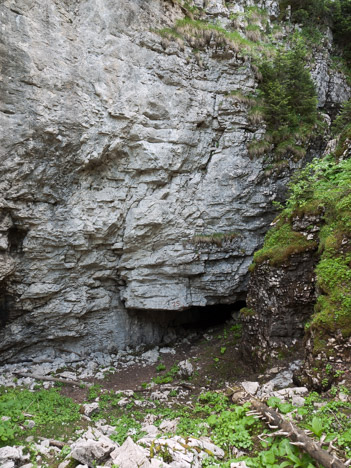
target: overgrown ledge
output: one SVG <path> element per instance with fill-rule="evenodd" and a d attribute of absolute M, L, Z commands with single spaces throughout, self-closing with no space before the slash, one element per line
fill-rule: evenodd
<path fill-rule="evenodd" d="M 334 151 L 312 162 L 298 175 L 290 186 L 290 195 L 285 208 L 276 219 L 272 228 L 267 235 L 263 248 L 256 253 L 251 267 L 252 273 L 248 298 L 248 308 L 242 311 L 241 318 L 244 325 L 244 340 L 245 352 L 254 353 L 264 362 L 273 354 L 288 353 L 304 336 L 305 346 L 305 360 L 301 375 L 296 377 L 303 383 L 320 390 L 328 389 L 333 381 L 349 371 L 351 342 L 351 189 L 351 155 L 349 113 L 351 103 L 346 103 L 335 126 L 336 130 L 344 122 L 339 142 Z"/>

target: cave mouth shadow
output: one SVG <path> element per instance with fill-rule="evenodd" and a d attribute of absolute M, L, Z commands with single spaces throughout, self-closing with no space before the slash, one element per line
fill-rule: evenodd
<path fill-rule="evenodd" d="M 152 310 L 147 311 L 135 310 L 131 311 L 137 320 L 146 323 L 146 322 L 157 324 L 165 329 L 169 328 L 183 330 L 205 330 L 212 327 L 224 324 L 229 320 L 238 316 L 240 309 L 246 306 L 246 300 L 240 300 L 229 304 L 217 304 L 205 306 L 196 306 L 180 311 L 176 311 L 160 310 L 156 311 Z"/>
<path fill-rule="evenodd" d="M 23 242 L 28 232 L 26 229 L 17 226 L 13 226 L 9 229 L 8 233 L 8 237 L 10 254 L 11 253 L 18 253 L 22 252 L 23 244 Z"/>

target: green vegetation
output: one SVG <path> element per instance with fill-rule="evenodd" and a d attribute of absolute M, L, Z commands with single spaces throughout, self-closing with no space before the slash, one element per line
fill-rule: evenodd
<path fill-rule="evenodd" d="M 249 414 L 250 404 L 236 405 L 223 393 L 207 391 L 190 397 L 192 401 L 185 404 L 169 399 L 165 404 L 141 394 L 135 393 L 128 398 L 128 404 L 121 407 L 118 403 L 126 397 L 122 392 L 108 391 L 97 385 L 87 391 L 87 398 L 95 395 L 100 409 L 98 413 L 91 416 L 90 426 L 95 422 L 103 420 L 114 427 L 115 431 L 110 437 L 120 445 L 130 436 L 135 442 L 146 435 L 142 428 L 144 421 L 151 421 L 158 428 L 164 420 L 177 420 L 176 433 L 164 434 L 166 436 L 180 435 L 185 439 L 184 445 L 186 449 L 189 438 L 206 437 L 224 450 L 224 459 L 218 459 L 210 450 L 202 466 L 228 468 L 233 461 L 244 460 L 249 467 L 258 468 L 278 468 L 294 466 L 305 468 L 316 467 L 312 459 L 283 437 L 274 436 L 275 429 L 268 429 L 260 420 Z M 2 441 L 2 445 L 25 443 L 24 439 L 30 434 L 34 436 L 34 442 L 37 436 L 61 439 L 64 435 L 76 440 L 86 427 L 86 422 L 81 416 L 78 405 L 71 399 L 60 395 L 58 389 L 32 391 L 22 388 L 12 389 L 1 389 L 0 406 L 0 415 L 7 415 L 11 420 L 0 420 L 0 428 L 5 427 L 11 421 L 15 432 Z M 349 390 L 342 386 L 334 386 L 328 396 L 322 397 L 315 393 L 310 393 L 302 407 L 296 407 L 289 401 L 282 401 L 276 397 L 271 397 L 266 403 L 284 415 L 289 415 L 296 424 L 313 432 L 313 437 L 327 448 L 332 439 L 339 452 L 351 457 L 351 421 L 349 417 L 351 403 L 330 399 L 341 393 L 349 394 Z M 171 452 L 155 438 L 150 448 L 150 456 L 160 456 L 171 463 Z M 69 447 L 65 445 L 60 454 L 49 456 L 40 463 L 42 467 L 57 466 L 69 453 Z M 38 453 L 34 446 L 26 444 L 34 464 Z M 25 429 L 28 413 L 37 425 L 32 429 Z M 238 459 L 233 454 L 237 450 L 241 450 L 245 453 Z M 222 338 L 228 339 L 228 333 L 236 329 L 224 331 Z M 334 371 L 330 365 L 325 371 L 331 375 Z M 171 399 L 177 394 L 174 389 Z M 69 466 L 75 466 L 72 459 Z"/>
<path fill-rule="evenodd" d="M 165 384 L 173 382 L 174 379 L 179 372 L 179 368 L 177 365 L 173 365 L 170 370 L 161 375 L 158 376 L 153 378 L 153 382 L 157 384 Z M 162 369 L 157 372 L 161 372 L 161 371 L 166 369 L 165 366 L 161 365 L 159 365 L 165 368 L 160 368 Z"/>
<path fill-rule="evenodd" d="M 299 173 L 290 187 L 290 195 L 285 208 L 279 216 L 275 226 L 267 235 L 263 248 L 254 255 L 254 265 L 267 260 L 272 265 L 278 265 L 292 254 L 311 249 L 315 249 L 317 245 L 315 241 L 309 241 L 302 233 L 296 232 L 292 229 L 292 222 L 295 217 L 302 217 L 306 215 L 317 215 L 322 218 L 318 241 L 318 248 L 320 260 L 316 268 L 319 295 L 315 309 L 315 313 L 308 327 L 308 333 L 313 333 L 316 352 L 324 347 L 326 338 L 334 336 L 339 330 L 345 338 L 351 336 L 351 252 L 349 246 L 351 235 L 351 159 L 337 161 L 334 156 L 330 155 L 322 160 L 315 160 Z"/>
<path fill-rule="evenodd" d="M 279 220 L 274 228 L 270 230 L 266 236 L 263 248 L 255 253 L 254 258 L 254 264 L 261 263 L 267 259 L 272 266 L 278 266 L 284 263 L 291 255 L 300 253 L 309 250 L 313 250 L 317 248 L 316 242 L 307 239 L 303 234 L 293 231 L 291 224 L 283 219 Z"/>
<path fill-rule="evenodd" d="M 247 307 L 240 309 L 240 316 L 243 317 L 247 317 L 254 316 L 256 314 L 255 310 L 254 310 L 250 308 L 245 308 Z"/>
<path fill-rule="evenodd" d="M 350 61 L 351 59 L 351 43 L 350 39 L 351 31 L 351 0 L 283 0 L 279 3 L 283 14 L 288 5 L 291 5 L 292 15 L 292 21 L 302 24 L 309 33 L 313 31 L 324 30 L 326 26 L 331 26 L 335 38 L 338 43 L 343 49 L 345 57 Z"/>
<path fill-rule="evenodd" d="M 262 81 L 261 88 L 264 100 L 264 106 L 268 128 L 272 132 L 281 131 L 284 129 L 295 129 L 304 124 L 311 125 L 315 123 L 317 115 L 317 101 L 315 89 L 309 71 L 305 68 L 307 57 L 307 51 L 305 46 L 301 40 L 298 40 L 292 44 L 292 50 L 284 50 L 280 49 L 272 62 L 264 62 L 261 67 L 262 77 Z"/>
<path fill-rule="evenodd" d="M 230 242 L 238 237 L 238 234 L 234 232 L 229 232 L 231 233 L 221 233 L 205 234 L 201 234 L 195 235 L 192 239 L 192 243 L 197 244 L 210 244 L 214 245 L 221 246 L 226 242 Z"/>
<path fill-rule="evenodd" d="M 342 157 L 343 153 L 348 150 L 349 146 L 349 142 L 351 138 L 351 99 L 350 101 L 345 102 L 342 107 L 339 115 L 336 119 L 333 126 L 333 131 L 335 135 L 339 134 L 339 138 L 337 147 L 335 153 L 336 158 Z"/>
<path fill-rule="evenodd" d="M 166 370 L 166 366 L 164 364 L 161 363 L 156 367 L 156 371 L 159 372 Z"/>
<path fill-rule="evenodd" d="M 194 19 L 191 16 L 177 21 L 174 28 L 166 28 L 154 31 L 170 41 L 176 41 L 181 45 L 185 42 L 196 51 L 207 48 L 211 43 L 214 48 L 230 49 L 236 52 L 240 51 L 242 55 L 250 53 L 251 49 L 256 47 L 256 43 L 246 38 L 237 31 L 229 31 L 218 25 L 210 22 L 199 19 Z"/>
<path fill-rule="evenodd" d="M 333 125 L 333 132 L 335 135 L 342 134 L 351 128 L 351 100 L 344 102 L 340 111 L 340 112 Z"/>
<path fill-rule="evenodd" d="M 111 435 L 111 439 L 121 445 L 127 438 L 129 435 L 135 442 L 147 434 L 141 430 L 141 424 L 139 420 L 133 415 L 123 415 L 116 418 L 111 418 L 111 424 L 116 427 L 115 433 Z"/>
<path fill-rule="evenodd" d="M 59 438 L 69 432 L 69 427 L 80 419 L 79 405 L 75 404 L 71 399 L 60 395 L 58 389 L 51 389 L 47 390 L 43 389 L 33 392 L 27 389 L 15 388 L 8 388 L 0 387 L 0 447 L 3 446 L 17 443 L 19 439 L 44 430 L 48 437 Z M 25 422 L 29 420 L 33 421 L 36 425 L 32 428 Z"/>
<path fill-rule="evenodd" d="M 264 60 L 260 67 L 262 78 L 260 85 L 260 95 L 262 99 L 262 103 L 259 109 L 267 125 L 267 133 L 261 141 L 253 141 L 249 147 L 250 156 L 258 156 L 272 149 L 277 160 L 286 154 L 299 159 L 304 156 L 305 152 L 304 144 L 307 142 L 316 126 L 318 120 L 316 91 L 309 72 L 306 66 L 308 58 L 308 51 L 304 40 L 296 35 L 289 49 L 280 48 L 273 59 Z"/>

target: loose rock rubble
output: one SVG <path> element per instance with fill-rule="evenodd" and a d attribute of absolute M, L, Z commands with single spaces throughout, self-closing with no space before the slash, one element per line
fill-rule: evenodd
<path fill-rule="evenodd" d="M 158 427 L 154 424 L 158 417 L 153 414 L 147 414 L 141 426 L 142 435 L 139 440 L 135 441 L 130 437 L 134 434 L 132 429 L 129 435 L 121 446 L 109 437 L 116 434 L 114 427 L 106 423 L 104 419 L 93 421 L 89 417 L 99 411 L 98 396 L 94 402 L 82 405 L 82 409 L 89 422 L 89 427 L 85 432 L 81 431 L 77 440 L 64 442 L 69 448 L 67 458 L 59 464 L 59 468 L 67 468 L 72 459 L 79 463 L 80 468 L 105 467 L 119 466 L 119 468 L 135 468 L 136 466 L 146 468 L 202 468 L 204 459 L 210 454 L 214 455 L 219 461 L 225 456 L 223 450 L 206 437 L 189 437 L 185 439 L 179 435 L 169 436 L 176 433 L 179 419 L 165 419 Z M 281 388 L 284 383 L 288 385 L 292 385 L 291 374 L 299 363 L 295 362 L 286 368 L 271 368 L 261 379 L 262 383 L 255 381 L 242 381 L 233 396 L 233 401 L 238 403 L 241 397 L 251 395 L 256 398 L 267 399 L 272 396 L 278 397 L 283 401 L 291 400 L 297 406 L 303 405 L 304 401 L 303 397 L 309 391 L 304 387 L 291 387 Z M 171 407 L 174 403 L 170 397 L 170 392 L 176 392 L 176 401 L 189 399 L 192 392 L 190 388 L 184 388 L 180 385 L 174 384 L 152 385 L 147 389 L 148 399 L 138 400 L 133 390 L 126 390 L 120 393 L 122 397 L 117 404 L 123 408 L 131 405 L 137 407 L 155 407 L 154 401 L 161 401 L 163 405 Z M 0 450 L 0 468 L 32 468 L 33 466 L 29 461 L 29 455 L 23 455 L 23 447 L 5 447 Z M 46 439 L 33 444 L 38 454 L 37 459 L 37 465 L 41 466 L 42 457 L 54 456 L 60 452 L 59 448 L 52 446 L 50 440 Z M 85 370 L 92 369 L 97 373 L 100 365 L 104 365 L 111 357 L 99 356 L 98 360 L 91 361 L 85 366 Z M 193 370 L 193 365 L 186 359 L 179 364 L 180 374 L 189 376 Z M 242 461 L 231 463 L 231 468 L 244 468 L 248 466 Z M 233 452 L 239 459 L 244 453 L 234 448 Z M 152 350 L 146 356 L 147 360 L 159 350 Z M 136 359 L 145 359 L 145 353 Z M 82 363 L 78 361 L 77 366 L 81 367 Z M 48 363 L 45 368 L 51 368 Z"/>
<path fill-rule="evenodd" d="M 157 363 L 161 356 L 167 354 L 174 355 L 176 352 L 176 347 L 180 347 L 182 342 L 178 341 L 173 348 L 162 348 L 156 347 L 143 353 L 137 350 L 120 351 L 116 354 L 92 353 L 89 359 L 83 359 L 75 353 L 57 355 L 48 351 L 47 355 L 42 356 L 41 360 L 46 362 L 38 362 L 39 358 L 35 357 L 25 362 L 0 366 L 0 386 L 10 387 L 21 386 L 26 386 L 33 389 L 37 381 L 29 377 L 18 377 L 17 373 L 32 374 L 43 376 L 50 376 L 55 374 L 55 377 L 79 382 L 80 381 L 92 378 L 102 380 L 109 374 L 122 372 L 131 367 L 137 365 L 144 367 Z M 180 372 L 184 378 L 191 376 L 194 371 L 192 364 L 188 361 L 185 361 L 180 364 Z M 43 381 L 44 389 L 53 386 L 53 382 L 49 382 Z M 197 335 L 192 332 L 189 336 L 189 339 L 193 339 Z"/>

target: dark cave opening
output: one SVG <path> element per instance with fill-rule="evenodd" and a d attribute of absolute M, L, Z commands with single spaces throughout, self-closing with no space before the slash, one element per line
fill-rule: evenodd
<path fill-rule="evenodd" d="M 163 328 L 171 328 L 175 329 L 179 328 L 184 329 L 193 329 L 204 330 L 211 327 L 220 325 L 225 323 L 233 317 L 235 318 L 239 313 L 240 309 L 246 306 L 246 301 L 243 299 L 230 304 L 217 304 L 205 306 L 199 306 L 191 307 L 185 310 L 179 311 L 166 311 L 168 310 L 157 311 L 153 310 L 147 311 L 134 310 L 132 313 L 137 319 L 143 322 L 149 322 L 156 323 Z"/>
<path fill-rule="evenodd" d="M 1 285 L 0 288 L 0 328 L 5 326 L 9 318 L 9 306 L 8 299 L 5 288 Z"/>
<path fill-rule="evenodd" d="M 9 229 L 8 233 L 9 249 L 11 253 L 15 253 L 14 252 L 18 253 L 22 251 L 23 242 L 27 234 L 27 230 L 20 228 L 16 226 L 14 226 Z"/>
<path fill-rule="evenodd" d="M 184 314 L 179 317 L 180 323 L 185 329 L 204 329 L 223 324 L 239 313 L 240 309 L 246 306 L 246 302 L 242 300 L 236 302 L 233 304 L 218 304 L 201 307 L 194 307 L 184 311 L 180 314 Z"/>

